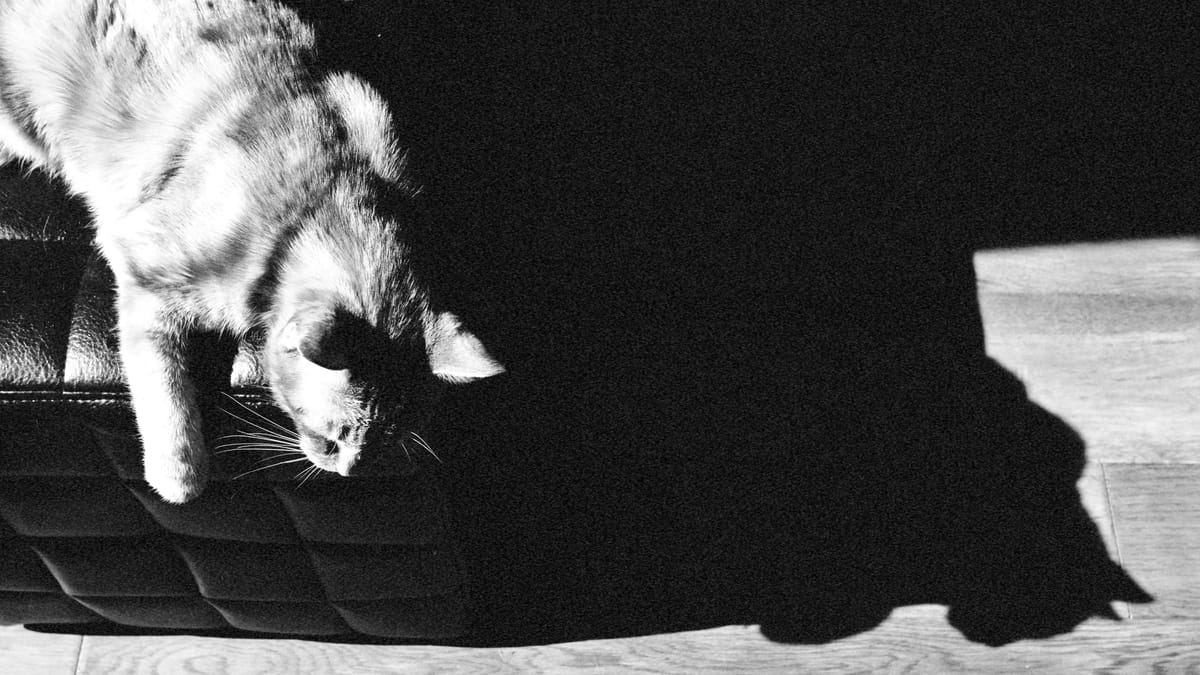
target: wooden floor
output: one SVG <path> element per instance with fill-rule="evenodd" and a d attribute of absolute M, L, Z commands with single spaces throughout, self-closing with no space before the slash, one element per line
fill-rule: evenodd
<path fill-rule="evenodd" d="M 1025 640 L 994 649 L 968 640 L 945 623 L 945 608 L 931 605 L 900 608 L 878 628 L 824 646 L 781 645 L 764 638 L 755 626 L 730 626 L 692 632 L 514 648 L 476 649 L 348 645 L 286 640 L 240 640 L 186 637 L 127 637 L 52 635 L 0 626 L 0 671 L 15 673 L 224 673 L 563 672 L 586 669 L 596 672 L 1130 672 L 1197 672 L 1200 668 L 1200 401 L 1200 242 L 1193 240 L 1152 240 L 984 252 L 975 256 L 989 353 L 1025 381 L 1032 399 L 1067 422 L 1086 439 L 1089 466 L 1078 486 L 1085 504 L 1105 535 L 1111 554 L 1156 601 L 1113 608 L 1123 620 L 1092 619 L 1071 633 L 1044 640 Z"/>

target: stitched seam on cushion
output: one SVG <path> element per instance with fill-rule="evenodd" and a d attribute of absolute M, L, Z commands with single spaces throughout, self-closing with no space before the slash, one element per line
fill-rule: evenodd
<path fill-rule="evenodd" d="M 311 573 L 316 581 L 327 606 L 331 608 L 346 627 L 349 632 L 356 634 L 364 634 L 354 628 L 344 615 L 335 605 L 326 583 L 317 567 L 312 548 L 312 543 L 303 536 L 296 522 L 296 518 L 283 499 L 279 495 L 277 485 L 272 485 L 271 493 L 279 507 L 286 516 L 294 534 L 303 551 Z"/>

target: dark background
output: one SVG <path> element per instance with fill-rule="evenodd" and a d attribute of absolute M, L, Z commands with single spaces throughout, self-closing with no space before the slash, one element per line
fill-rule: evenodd
<path fill-rule="evenodd" d="M 476 9 L 380 1 L 297 4 L 320 25 L 326 62 L 362 73 L 391 100 L 415 179 L 426 187 L 409 233 L 444 304 L 464 316 L 511 373 L 458 391 L 448 402 L 434 443 L 443 450 L 478 583 L 482 643 L 517 643 L 616 636 L 738 623 L 759 624 L 771 639 L 818 643 L 871 628 L 904 603 L 941 603 L 966 637 L 991 644 L 1064 632 L 1118 600 L 1150 599 L 1110 559 L 1075 490 L 1086 452 L 1075 431 L 1028 401 L 1021 383 L 985 355 L 971 257 L 979 248 L 1191 233 L 1196 223 L 1196 19 L 1182 8 L 1003 5 L 733 3 L 729 6 L 512 4 Z"/>

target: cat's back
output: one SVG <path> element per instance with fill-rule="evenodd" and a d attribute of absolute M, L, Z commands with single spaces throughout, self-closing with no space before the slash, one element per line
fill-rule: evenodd
<path fill-rule="evenodd" d="M 408 190 L 387 107 L 377 93 L 356 77 L 311 68 L 314 35 L 290 9 L 269 0 L 0 0 L 0 151 L 32 147 L 24 158 L 62 175 L 69 188 L 85 197 L 95 216 L 97 241 L 121 285 L 149 288 L 215 323 L 240 329 L 250 323 L 247 298 L 281 251 L 293 256 L 294 242 L 336 241 L 340 252 L 329 263 L 346 277 L 360 277 L 366 251 L 393 251 L 394 237 L 370 216 L 376 190 Z"/>
<path fill-rule="evenodd" d="M 205 143 L 225 133 L 238 115 L 287 105 L 285 92 L 305 52 L 312 49 L 312 34 L 291 11 L 273 2 L 241 0 L 0 0 L 0 117 L 7 118 L 7 131 L 0 127 L 0 142 L 18 136 L 10 145 L 35 147 L 31 162 L 63 174 L 72 188 L 86 196 L 114 192 L 146 190 L 140 183 L 157 173 L 171 170 L 177 148 Z"/>
<path fill-rule="evenodd" d="M 354 78 L 329 76 L 316 81 L 308 65 L 314 40 L 311 32 L 290 9 L 266 0 L 0 0 L 0 160 L 5 149 L 62 176 L 70 189 L 82 195 L 95 215 L 97 242 L 121 282 L 153 287 L 225 326 L 244 327 L 247 296 L 299 219 L 329 198 L 332 183 L 349 156 L 362 152 L 365 162 L 386 171 L 394 164 L 385 106 Z"/>

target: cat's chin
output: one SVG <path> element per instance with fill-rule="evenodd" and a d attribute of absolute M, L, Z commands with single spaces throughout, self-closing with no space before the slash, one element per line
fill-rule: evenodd
<path fill-rule="evenodd" d="M 306 452 L 306 456 L 311 463 L 318 468 L 324 471 L 334 473 L 338 473 L 337 460 L 336 456 L 332 455 L 316 455 Z"/>
<path fill-rule="evenodd" d="M 311 463 L 318 468 L 324 471 L 337 474 L 344 477 L 356 475 L 357 455 L 344 456 L 341 454 L 326 454 L 316 455 L 306 452 L 306 456 Z"/>

